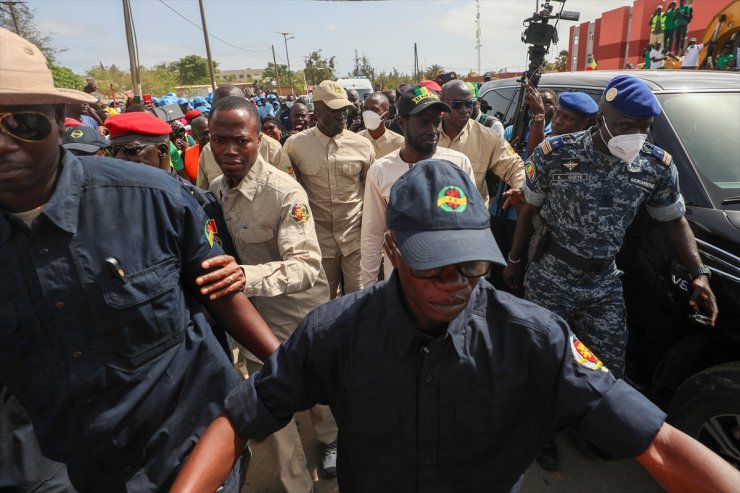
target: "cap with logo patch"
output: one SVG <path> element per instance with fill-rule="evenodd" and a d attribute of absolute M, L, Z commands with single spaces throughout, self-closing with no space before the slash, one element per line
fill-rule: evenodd
<path fill-rule="evenodd" d="M 428 159 L 419 162 L 397 180 L 391 188 L 386 219 L 387 227 L 394 231 L 396 243 L 406 264 L 413 269 L 423 270 L 472 261 L 491 261 L 505 266 L 505 261 L 490 230 L 490 215 L 475 185 L 462 170 L 446 160 Z"/>
<path fill-rule="evenodd" d="M 441 101 L 439 95 L 423 86 L 419 85 L 406 90 L 397 102 L 397 109 L 398 115 L 402 117 L 417 114 L 433 106 L 437 106 L 440 112 L 452 112 L 452 109 L 445 103 Z"/>
<path fill-rule="evenodd" d="M 346 91 L 341 85 L 334 81 L 328 80 L 324 80 L 319 85 L 314 88 L 313 95 L 313 101 L 315 102 L 320 101 L 324 103 L 331 109 L 336 110 L 355 105 L 349 101 Z"/>
<path fill-rule="evenodd" d="M 62 145 L 65 149 L 76 150 L 86 153 L 95 153 L 104 147 L 108 146 L 109 142 L 104 139 L 97 130 L 87 126 L 82 125 L 67 128 L 64 136 L 62 140 Z"/>

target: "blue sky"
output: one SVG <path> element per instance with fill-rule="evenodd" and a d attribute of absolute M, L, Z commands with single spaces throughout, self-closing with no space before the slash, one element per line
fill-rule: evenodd
<path fill-rule="evenodd" d="M 207 26 L 210 32 L 235 47 L 211 38 L 211 53 L 222 69 L 263 68 L 272 60 L 271 45 L 275 45 L 279 63 L 285 63 L 285 48 L 282 36 L 275 31 L 293 32 L 295 38 L 287 41 L 292 69 L 303 69 L 303 57 L 313 50 L 321 49 L 324 56 L 337 56 L 338 75 L 343 76 L 352 69 L 354 50 L 366 55 L 374 67 L 387 71 L 394 68 L 411 73 L 413 64 L 413 42 L 418 44 L 420 66 L 438 65 L 463 73 L 478 69 L 475 45 L 475 0 L 324 1 L 290 0 L 279 1 L 205 0 Z M 42 32 L 53 33 L 55 47 L 67 50 L 59 55 L 59 63 L 81 73 L 100 62 L 129 68 L 121 0 L 26 0 L 36 11 L 36 21 Z M 191 53 L 206 56 L 202 32 L 169 9 L 163 2 L 200 26 L 198 0 L 131 0 L 139 47 L 140 63 L 149 67 L 161 62 L 176 60 Z M 526 65 L 526 47 L 520 40 L 523 20 L 535 10 L 535 0 L 481 0 L 481 66 L 483 72 L 502 68 L 521 69 Z M 603 11 L 630 4 L 631 0 L 567 0 L 565 9 L 581 11 L 581 21 L 595 19 Z M 560 45 L 551 52 L 567 49 L 568 28 L 573 22 L 561 22 L 559 26 Z M 553 2 L 557 10 L 560 4 Z"/>

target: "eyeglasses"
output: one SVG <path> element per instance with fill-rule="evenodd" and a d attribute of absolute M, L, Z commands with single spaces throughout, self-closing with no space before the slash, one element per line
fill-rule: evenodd
<path fill-rule="evenodd" d="M 0 113 L 0 131 L 18 140 L 26 142 L 40 142 L 47 138 L 51 132 L 51 117 L 43 113 L 34 111 L 20 111 L 14 112 Z"/>
<path fill-rule="evenodd" d="M 108 147 L 109 154 L 113 157 L 117 156 L 119 152 L 123 152 L 127 156 L 135 156 L 139 154 L 149 147 L 153 145 L 157 145 L 159 144 L 149 143 L 151 144 L 135 145 L 131 146 L 121 145 L 112 145 Z"/>
<path fill-rule="evenodd" d="M 472 100 L 450 100 L 449 103 L 450 107 L 454 110 L 458 110 L 459 109 L 463 106 L 467 109 L 473 109 L 476 103 Z"/>
<path fill-rule="evenodd" d="M 472 261 L 453 264 L 456 268 L 458 272 L 467 278 L 476 278 L 484 276 L 490 271 L 491 265 L 489 261 Z M 440 277 L 444 270 L 448 266 L 443 266 L 438 268 L 428 269 L 414 269 L 409 267 L 409 272 L 415 277 L 421 279 L 431 279 Z M 399 257 L 403 259 L 403 255 L 389 232 L 385 232 L 385 236 L 390 242 L 393 248 L 397 253 Z"/>

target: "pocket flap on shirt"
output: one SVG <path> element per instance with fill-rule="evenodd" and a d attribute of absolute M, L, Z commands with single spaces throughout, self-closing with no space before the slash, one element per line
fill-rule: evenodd
<path fill-rule="evenodd" d="M 274 237 L 274 233 L 272 229 L 268 228 L 248 228 L 241 230 L 238 234 L 240 240 L 245 243 L 260 243 L 265 242 L 270 240 Z"/>
<path fill-rule="evenodd" d="M 297 166 L 298 170 L 301 175 L 307 175 L 309 176 L 317 174 L 319 172 L 320 166 L 318 163 L 303 163 Z"/>
<path fill-rule="evenodd" d="M 123 309 L 143 303 L 160 295 L 175 287 L 179 281 L 179 272 L 175 257 L 138 272 L 126 274 L 127 279 L 125 283 L 118 279 L 102 288 L 104 300 L 108 306 L 118 309 Z"/>
<path fill-rule="evenodd" d="M 342 165 L 343 173 L 348 176 L 355 176 L 359 174 L 362 168 L 362 163 L 346 163 Z"/>

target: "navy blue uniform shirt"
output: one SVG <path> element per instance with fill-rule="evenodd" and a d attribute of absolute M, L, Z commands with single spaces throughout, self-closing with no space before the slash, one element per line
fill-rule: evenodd
<path fill-rule="evenodd" d="M 283 426 L 295 412 L 319 403 L 329 404 L 339 426 L 338 479 L 342 492 L 508 492 L 553 432 L 578 422 L 579 434 L 605 457 L 620 458 L 638 455 L 645 450 L 664 421 L 666 415 L 625 382 L 615 380 L 575 338 L 561 318 L 543 308 L 494 289 L 486 280 L 480 280 L 463 312 L 451 322 L 445 334 L 436 340 L 419 331 L 404 307 L 398 277 L 395 271 L 390 280 L 322 305 L 309 314 L 290 339 L 269 358 L 261 372 L 243 383 L 227 397 L 226 412 L 242 436 L 261 438 Z"/>
<path fill-rule="evenodd" d="M 63 150 L 56 190 L 30 228 L 6 211 L 0 211 L 0 381 L 27 407 L 45 456 L 67 463 L 70 477 L 80 491 L 143 492 L 167 489 L 182 461 L 205 428 L 223 409 L 223 399 L 238 381 L 228 359 L 218 345 L 191 290 L 203 259 L 223 253 L 215 242 L 212 247 L 204 230 L 207 218 L 187 190 L 160 169 L 103 158 L 78 158 Z M 105 261 L 113 257 L 124 272 L 120 274 Z"/>

